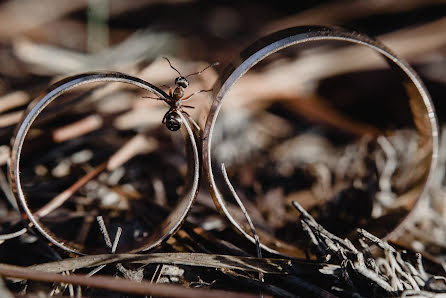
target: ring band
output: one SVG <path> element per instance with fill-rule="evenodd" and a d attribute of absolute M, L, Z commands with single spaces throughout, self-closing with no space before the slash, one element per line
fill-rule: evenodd
<path fill-rule="evenodd" d="M 231 88 L 249 69 L 268 56 L 282 49 L 295 45 L 313 41 L 326 40 L 336 40 L 363 45 L 372 49 L 385 58 L 391 68 L 398 74 L 407 93 L 416 128 L 420 135 L 419 149 L 427 153 L 423 161 L 426 171 L 420 193 L 415 199 L 413 207 L 399 224 L 383 238 L 387 240 L 396 238 L 404 229 L 405 224 L 410 220 L 414 213 L 415 206 L 426 196 L 427 189 L 432 177 L 437 160 L 438 150 L 438 126 L 433 104 L 429 95 L 421 80 L 411 67 L 378 41 L 360 33 L 348 31 L 341 28 L 318 26 L 303 26 L 286 29 L 272 34 L 261 39 L 254 43 L 241 53 L 239 57 L 223 71 L 223 74 L 213 87 L 213 101 L 206 122 L 203 134 L 203 141 L 202 148 L 204 169 L 207 175 L 210 191 L 218 210 L 228 219 L 234 228 L 254 243 L 254 239 L 230 213 L 224 197 L 218 188 L 214 176 L 214 169 L 212 163 L 211 148 L 214 126 L 225 97 Z M 278 243 L 275 238 L 271 242 L 268 234 L 259 234 L 263 249 L 270 252 L 290 256 L 301 256 L 300 252 L 295 251 L 284 243 Z"/>
<path fill-rule="evenodd" d="M 31 212 L 21 186 L 20 167 L 20 159 L 23 146 L 26 137 L 32 124 L 43 110 L 60 95 L 76 87 L 90 83 L 99 82 L 118 82 L 130 84 L 152 92 L 161 97 L 168 96 L 161 89 L 143 80 L 131 76 L 116 72 L 99 72 L 97 73 L 87 73 L 69 77 L 57 82 L 50 87 L 29 106 L 21 122 L 17 127 L 13 141 L 11 156 L 9 164 L 9 170 L 12 189 L 17 201 L 19 201 L 21 210 L 29 221 L 41 234 L 58 247 L 66 251 L 78 254 L 85 254 L 84 250 L 79 248 L 75 245 L 57 237 L 40 223 L 37 217 Z M 184 129 L 182 131 L 186 141 L 186 147 L 191 149 L 186 150 L 188 161 L 188 169 L 184 194 L 179 200 L 176 206 L 169 215 L 149 237 L 142 246 L 132 250 L 129 252 L 135 252 L 148 250 L 158 245 L 164 240 L 176 232 L 180 227 L 185 219 L 198 192 L 199 185 L 200 163 L 199 152 L 196 141 L 197 137 L 196 131 L 185 116 L 180 113 L 179 114 L 182 119 Z"/>

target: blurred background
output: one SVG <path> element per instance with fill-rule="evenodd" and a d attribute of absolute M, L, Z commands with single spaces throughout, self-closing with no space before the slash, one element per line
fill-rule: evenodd
<path fill-rule="evenodd" d="M 261 241 L 269 243 L 284 256 L 305 257 L 308 240 L 297 226 L 298 213 L 291 207 L 291 201 L 297 201 L 331 232 L 343 237 L 353 237 L 356 227 L 362 227 L 379 236 L 386 236 L 410 211 L 426 170 L 417 158 L 418 139 L 405 93 L 398 79 L 372 51 L 338 42 L 329 42 L 290 48 L 273 55 L 248 72 L 227 97 L 216 125 L 212 152 L 215 165 L 225 164 L 230 178 L 259 231 Z M 237 58 L 239 53 L 257 39 L 278 30 L 301 25 L 337 25 L 361 31 L 378 39 L 414 67 L 430 92 L 442 127 L 446 118 L 446 106 L 442 101 L 446 94 L 446 2 L 441 0 L 297 1 L 89 0 L 38 1 L 10 0 L 0 2 L 0 145 L 1 227 L 4 232 L 13 230 L 20 221 L 7 179 L 7 162 L 14 130 L 29 103 L 58 79 L 89 71 L 120 71 L 143 79 L 167 91 L 178 75 L 162 57 L 168 57 L 174 67 L 184 75 L 196 72 L 217 61 L 219 65 L 191 78 L 186 95 L 198 90 L 210 89 L 227 64 Z M 114 82 L 76 89 L 49 106 L 34 125 L 26 142 L 22 164 L 24 189 L 33 211 L 38 210 L 87 174 L 97 170 L 98 174 L 75 190 L 67 202 L 41 220 L 52 232 L 93 252 L 106 251 L 95 220 L 101 215 L 110 229 L 123 228 L 122 247 L 132 247 L 134 241 L 142 242 L 165 219 L 183 191 L 188 169 L 185 144 L 181 134 L 168 131 L 161 121 L 168 107 L 162 102 L 142 97 L 154 95 Z M 203 177 L 201 190 L 183 229 L 158 250 L 163 251 L 190 251 L 254 255 L 255 247 L 232 229 L 217 212 Z M 445 172 L 446 143 L 441 141 L 440 164 L 428 199 L 406 234 L 394 242 L 402 247 L 422 252 L 437 264 L 443 264 L 446 253 L 446 210 L 443 181 Z M 2 259 L 22 266 L 53 259 L 43 245 L 29 238 L 9 241 L 1 246 Z M 203 128 L 211 102 L 210 93 L 201 93 L 190 100 L 192 118 Z M 127 145 L 131 152 L 109 171 L 99 167 Z M 226 191 L 233 215 L 249 234 L 244 217 Z M 29 250 L 31 244 L 33 249 L 27 258 L 18 257 L 17 251 Z M 185 240 L 188 233 L 195 236 L 193 244 Z M 221 178 L 218 187 L 226 188 Z"/>

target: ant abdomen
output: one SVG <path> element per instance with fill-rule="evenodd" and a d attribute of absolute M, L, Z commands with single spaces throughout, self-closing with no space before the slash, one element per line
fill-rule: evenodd
<path fill-rule="evenodd" d="M 165 123 L 167 128 L 172 131 L 176 131 L 180 129 L 181 128 L 182 120 L 181 116 L 176 112 L 172 111 L 173 112 L 169 112 L 165 117 Z"/>

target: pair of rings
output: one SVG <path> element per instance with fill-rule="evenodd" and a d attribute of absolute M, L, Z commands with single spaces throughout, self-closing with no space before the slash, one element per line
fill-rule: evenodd
<path fill-rule="evenodd" d="M 305 26 L 291 28 L 274 33 L 259 40 L 242 52 L 239 58 L 227 67 L 213 88 L 213 100 L 202 134 L 198 135 L 188 119 L 180 113 L 184 126 L 183 132 L 185 136 L 189 157 L 186 190 L 174 209 L 158 228 L 142 245 L 130 252 L 144 251 L 155 247 L 178 230 L 185 219 L 198 192 L 201 165 L 203 165 L 214 201 L 220 212 L 229 220 L 233 227 L 254 243 L 254 239 L 244 227 L 230 212 L 225 199 L 214 178 L 219 168 L 213 165 L 211 153 L 212 136 L 220 109 L 228 92 L 244 74 L 256 64 L 275 52 L 294 45 L 321 40 L 336 40 L 363 45 L 370 48 L 382 56 L 392 69 L 397 73 L 408 96 L 415 126 L 419 134 L 418 148 L 427 154 L 423 161 L 424 173 L 419 191 L 412 202 L 413 209 L 426 194 L 436 164 L 438 151 L 438 124 L 431 99 L 421 80 L 412 68 L 378 41 L 365 35 L 340 28 L 317 26 Z M 159 95 L 159 88 L 141 79 L 120 73 L 89 73 L 70 77 L 56 83 L 31 104 L 17 128 L 13 143 L 10 164 L 10 176 L 13 192 L 25 216 L 34 227 L 51 242 L 66 251 L 83 254 L 84 251 L 57 237 L 45 228 L 31 210 L 23 192 L 20 171 L 20 160 L 24 142 L 32 124 L 43 110 L 60 95 L 78 86 L 99 81 L 119 82 L 131 84 Z M 293 257 L 293 252 L 285 250 L 281 244 L 276 241 L 269 242 L 261 237 L 262 248 L 270 252 Z M 413 212 L 409 212 L 405 219 L 384 237 L 387 239 L 398 236 Z"/>

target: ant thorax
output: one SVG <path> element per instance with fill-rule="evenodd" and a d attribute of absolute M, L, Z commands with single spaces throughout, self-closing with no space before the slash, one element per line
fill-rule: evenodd
<path fill-rule="evenodd" d="M 184 88 L 180 86 L 177 86 L 174 90 L 172 96 L 174 100 L 178 100 L 182 98 L 184 95 Z"/>

